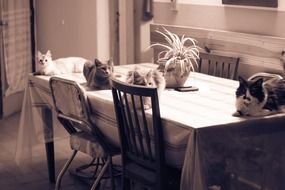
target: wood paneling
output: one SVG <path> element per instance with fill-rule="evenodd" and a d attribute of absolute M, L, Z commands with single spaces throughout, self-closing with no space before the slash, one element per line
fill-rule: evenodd
<path fill-rule="evenodd" d="M 283 72 L 283 64 L 280 59 L 281 53 L 285 48 L 285 38 L 281 38 L 277 37 L 267 36 L 252 34 L 240 33 L 227 31 L 215 30 L 200 28 L 165 25 L 151 24 L 150 30 L 151 34 L 150 40 L 152 44 L 157 42 L 164 43 L 164 37 L 155 31 L 156 30 L 162 31 L 162 27 L 164 27 L 170 31 L 177 34 L 181 37 L 184 33 L 186 36 L 191 37 L 197 40 L 197 45 L 202 48 L 207 47 L 214 53 L 231 56 L 238 56 L 240 59 L 240 69 L 243 73 L 242 68 L 248 68 L 248 66 L 255 66 L 258 70 L 249 71 L 245 71 L 246 75 L 256 72 L 266 71 L 269 72 Z M 160 50 L 155 47 L 154 54 L 154 58 L 156 61 L 157 54 Z"/>

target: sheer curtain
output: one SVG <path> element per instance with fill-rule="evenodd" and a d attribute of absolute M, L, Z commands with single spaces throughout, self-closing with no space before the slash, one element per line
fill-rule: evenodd
<path fill-rule="evenodd" d="M 30 7 L 29 0 L 0 0 L 1 4 L 1 15 L 2 23 L 6 23 L 2 27 L 2 32 L 1 39 L 3 49 L 2 52 L 3 57 L 2 60 L 3 62 L 1 67 L 2 67 L 4 71 L 4 75 L 2 78 L 2 85 L 4 92 L 4 96 L 8 96 L 14 93 L 21 91 L 25 88 L 28 75 L 32 70 L 31 40 Z"/>

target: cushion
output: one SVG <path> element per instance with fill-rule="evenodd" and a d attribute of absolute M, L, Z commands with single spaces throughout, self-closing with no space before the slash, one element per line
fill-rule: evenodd
<path fill-rule="evenodd" d="M 78 132 L 71 134 L 70 141 L 70 143 L 71 149 L 80 151 L 81 152 L 85 153 L 95 158 L 107 157 L 106 156 L 106 154 L 97 137 L 89 133 L 85 132 Z"/>

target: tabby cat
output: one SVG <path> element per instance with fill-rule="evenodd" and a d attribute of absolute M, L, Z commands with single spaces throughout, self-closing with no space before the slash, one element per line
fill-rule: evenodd
<path fill-rule="evenodd" d="M 285 112 L 285 80 L 280 75 L 267 73 L 257 73 L 246 80 L 239 76 L 239 86 L 236 91 L 236 112 L 232 115 L 237 116 L 263 116 L 279 112 Z"/>
<path fill-rule="evenodd" d="M 157 87 L 158 95 L 159 98 L 161 94 L 161 93 L 165 88 L 166 85 L 165 80 L 162 74 L 162 73 L 157 70 L 150 70 L 148 71 L 144 70 L 140 70 L 136 68 L 133 70 L 129 71 L 126 78 L 126 82 L 130 84 L 146 86 L 153 87 Z M 144 103 L 144 109 L 150 109 L 151 107 L 151 101 L 149 97 L 146 97 L 143 99 Z"/>
<path fill-rule="evenodd" d="M 99 89 L 101 90 L 110 89 L 110 77 L 112 76 L 113 70 L 113 62 L 114 61 L 110 60 L 105 63 L 102 63 L 100 60 L 96 59 L 95 60 L 93 63 L 86 63 L 83 68 L 83 73 L 85 78 L 87 82 L 87 86 L 92 89 Z"/>

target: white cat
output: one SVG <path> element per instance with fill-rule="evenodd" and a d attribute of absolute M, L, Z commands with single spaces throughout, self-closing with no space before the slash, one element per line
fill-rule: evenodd
<path fill-rule="evenodd" d="M 37 56 L 37 60 L 38 68 L 34 75 L 45 75 L 49 76 L 61 74 L 74 73 L 79 73 L 83 72 L 83 68 L 85 63 L 89 62 L 92 63 L 91 61 L 81 57 L 71 57 L 61 58 L 54 60 L 52 60 L 52 56 L 50 50 L 48 50 L 45 55 L 44 53 L 43 55 L 40 51 L 38 51 Z"/>

